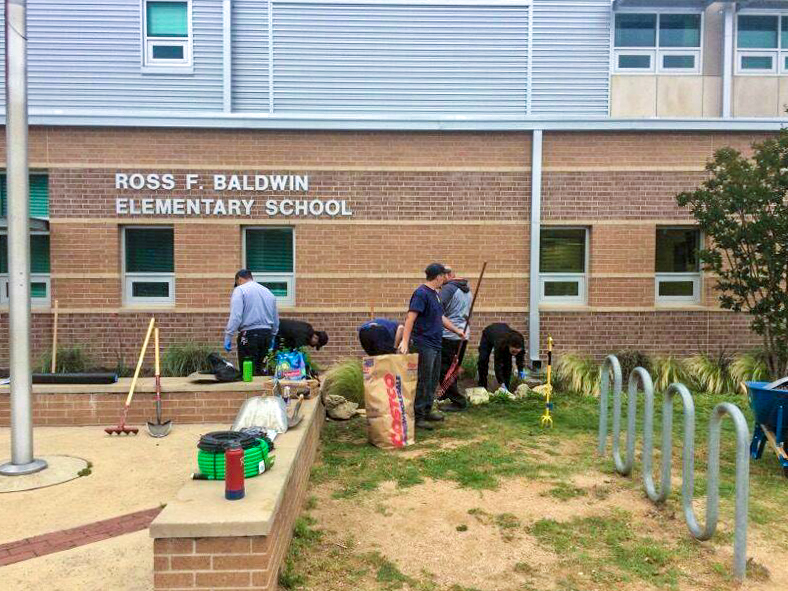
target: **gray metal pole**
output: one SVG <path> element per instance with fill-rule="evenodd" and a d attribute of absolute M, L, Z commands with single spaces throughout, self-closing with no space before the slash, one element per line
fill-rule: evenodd
<path fill-rule="evenodd" d="M 542 130 L 534 130 L 532 135 L 531 192 L 530 238 L 529 299 L 529 358 L 534 366 L 539 363 L 540 339 L 540 324 L 539 305 L 541 290 L 539 270 L 540 252 L 541 185 L 542 177 L 542 144 L 543 134 Z"/>
<path fill-rule="evenodd" d="M 27 49 L 26 28 L 26 0 L 5 0 L 5 28 L 6 48 L 5 65 L 6 87 L 6 134 L 8 205 L 9 327 L 11 390 L 11 462 L 0 466 L 0 474 L 7 475 L 29 474 L 46 468 L 46 461 L 33 458 L 33 442 L 31 400 L 30 330 L 30 278 L 28 148 L 26 53 Z"/>

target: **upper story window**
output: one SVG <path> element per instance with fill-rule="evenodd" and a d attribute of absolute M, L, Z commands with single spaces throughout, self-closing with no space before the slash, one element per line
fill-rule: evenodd
<path fill-rule="evenodd" d="M 295 280 L 294 265 L 294 234 L 292 228 L 246 228 L 244 232 L 244 266 L 251 271 L 255 280 L 269 289 L 277 298 L 280 305 L 287 307 L 295 306 L 295 298 L 294 285 Z"/>
<path fill-rule="evenodd" d="M 698 13 L 687 14 L 681 13 L 616 13 L 615 18 L 614 49 L 614 71 L 620 73 L 647 73 L 696 74 L 700 73 L 701 57 L 701 45 L 702 15 Z"/>
<path fill-rule="evenodd" d="M 656 236 L 655 283 L 656 303 L 661 304 L 699 304 L 701 299 L 700 291 L 701 283 L 700 265 L 698 256 L 701 240 L 699 230 L 692 228 L 657 228 Z"/>
<path fill-rule="evenodd" d="M 736 62 L 738 74 L 783 74 L 788 73 L 788 15 L 768 14 L 744 14 L 738 15 L 736 40 L 737 50 Z"/>
<path fill-rule="evenodd" d="M 587 231 L 583 228 L 543 228 L 540 233 L 540 267 L 541 301 L 545 303 L 578 304 L 585 304 L 587 300 L 586 276 L 587 262 Z"/>
<path fill-rule="evenodd" d="M 191 5 L 190 1 L 170 1 L 144 0 L 143 36 L 144 40 L 144 66 L 155 68 L 171 68 L 180 69 L 192 66 L 192 46 L 191 21 L 190 15 Z"/>

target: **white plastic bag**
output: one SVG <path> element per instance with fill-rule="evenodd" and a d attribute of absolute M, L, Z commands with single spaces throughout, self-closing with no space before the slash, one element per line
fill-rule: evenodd
<path fill-rule="evenodd" d="M 240 409 L 232 426 L 233 432 L 248 427 L 260 427 L 267 430 L 273 430 L 279 433 L 285 433 L 288 428 L 288 422 L 287 407 L 285 402 L 280 396 L 258 396 L 246 400 Z"/>

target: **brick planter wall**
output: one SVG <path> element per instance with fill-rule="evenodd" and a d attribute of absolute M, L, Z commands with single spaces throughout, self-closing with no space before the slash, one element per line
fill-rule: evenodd
<path fill-rule="evenodd" d="M 276 591 L 278 584 L 278 574 L 291 540 L 293 525 L 304 502 L 311 466 L 314 459 L 324 418 L 324 410 L 321 404 L 299 449 L 292 472 L 285 486 L 283 500 L 277 512 L 269 535 L 261 536 L 176 538 L 154 538 L 154 590 L 238 588 L 260 591 Z"/>

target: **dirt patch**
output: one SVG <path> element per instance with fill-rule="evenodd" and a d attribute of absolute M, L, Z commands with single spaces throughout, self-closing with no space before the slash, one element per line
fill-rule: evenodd
<path fill-rule="evenodd" d="M 403 491 L 388 483 L 362 499 L 342 500 L 332 499 L 330 489 L 322 487 L 315 492 L 319 500 L 312 514 L 333 543 L 352 544 L 358 552 L 376 551 L 392 560 L 406 574 L 417 577 L 424 570 L 443 585 L 497 591 L 513 589 L 513 580 L 532 585 L 539 589 L 550 588 L 548 571 L 561 558 L 526 533 L 527 526 L 541 519 L 567 520 L 574 517 L 595 514 L 622 501 L 616 495 L 603 499 L 590 495 L 561 502 L 545 501 L 544 494 L 554 486 L 551 482 L 511 479 L 494 491 L 476 491 L 460 488 L 452 483 L 433 480 Z M 627 500 L 632 510 L 644 514 L 650 508 L 644 500 L 631 498 Z M 602 474 L 583 476 L 584 485 L 603 485 L 609 478 Z"/>

